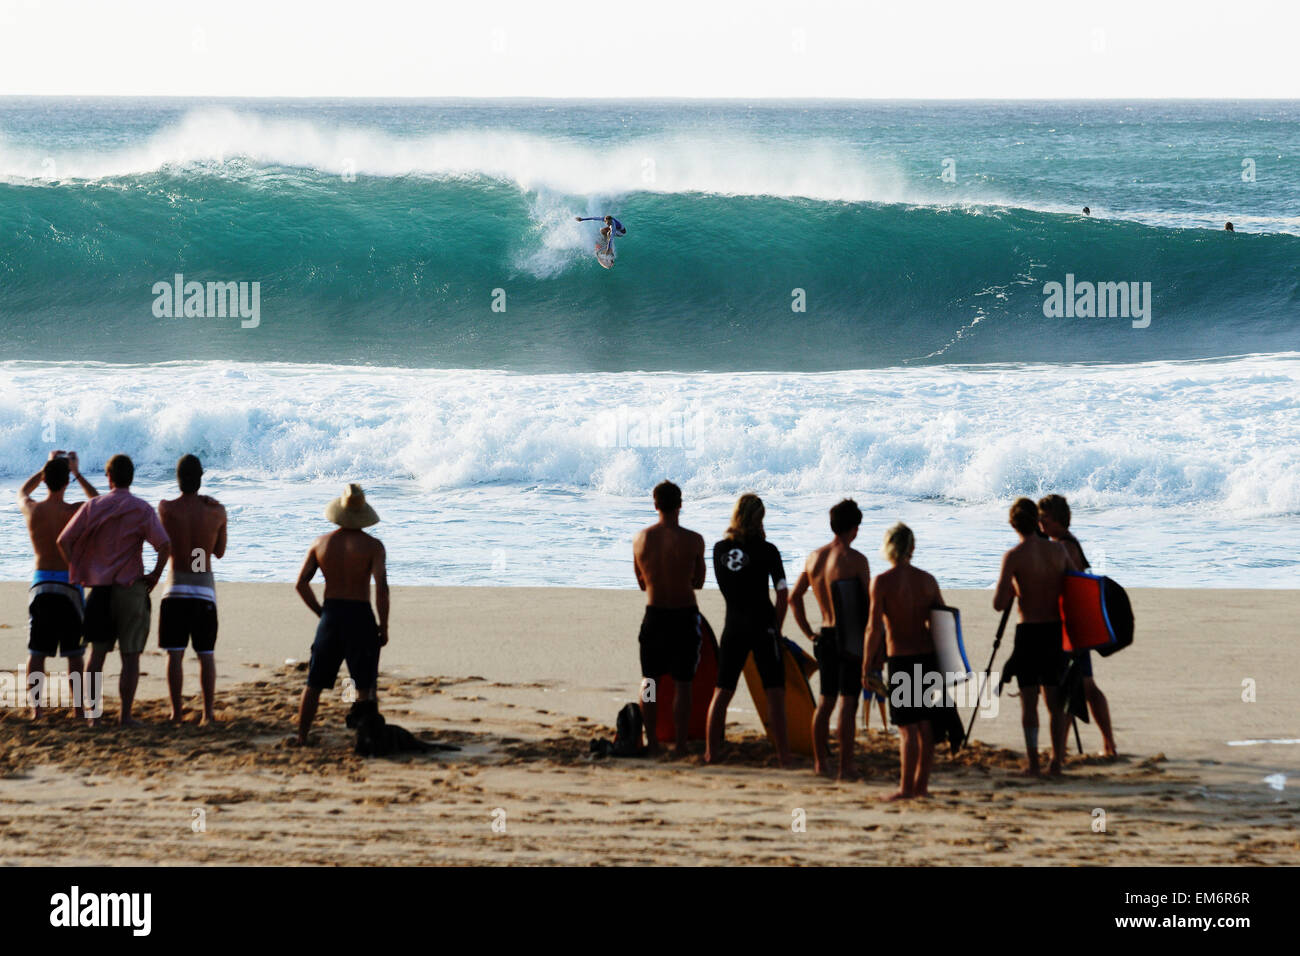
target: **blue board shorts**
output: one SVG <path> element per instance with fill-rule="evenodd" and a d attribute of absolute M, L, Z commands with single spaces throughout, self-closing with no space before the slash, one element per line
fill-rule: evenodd
<path fill-rule="evenodd" d="M 332 688 L 344 661 L 357 690 L 364 691 L 376 688 L 380 650 L 380 642 L 378 626 L 369 602 L 359 600 L 325 599 L 312 649 L 307 681 L 308 687 L 321 690 Z"/>

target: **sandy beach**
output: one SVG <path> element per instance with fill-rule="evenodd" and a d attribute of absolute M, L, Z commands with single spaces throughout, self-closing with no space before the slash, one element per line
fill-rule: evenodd
<path fill-rule="evenodd" d="M 18 709 L 0 711 L 1 864 L 986 864 L 1299 864 L 1300 699 L 1289 677 L 1300 665 L 1294 622 L 1300 614 L 1300 591 L 1139 590 L 1132 592 L 1138 627 L 1134 647 L 1097 664 L 1097 679 L 1111 701 L 1121 756 L 1113 761 L 1072 753 L 1063 780 L 1022 779 L 1018 699 L 1002 697 L 999 715 L 977 720 L 974 745 L 954 759 L 939 753 L 930 801 L 883 807 L 875 801 L 896 785 L 898 738 L 875 731 L 860 740 L 862 783 L 838 784 L 817 779 L 809 768 L 778 770 L 746 691 L 738 691 L 727 734 L 736 744 L 724 766 L 706 768 L 686 759 L 592 759 L 590 739 L 611 736 L 615 713 L 637 687 L 636 636 L 643 596 L 635 591 L 559 589 L 395 588 L 391 640 L 381 664 L 380 700 L 389 718 L 425 738 L 462 747 L 449 753 L 366 760 L 354 755 L 339 692 L 324 695 L 314 748 L 287 746 L 315 622 L 288 584 L 221 584 L 217 727 L 198 727 L 196 697 L 182 727 L 165 724 L 164 658 L 153 641 L 142 661 L 142 729 L 88 728 L 65 717 L 35 725 Z M 996 625 L 988 591 L 951 591 L 946 597 L 962 610 L 971 665 L 983 669 Z M 0 584 L 0 640 L 6 669 L 21 669 L 25 653 L 25 585 Z M 717 627 L 723 619 L 719 593 L 705 591 L 701 608 Z M 116 654 L 108 670 L 109 714 L 116 708 Z M 1100 749 L 1096 728 L 1080 725 L 1088 754 Z M 187 696 L 197 694 L 197 664 L 187 658 Z M 1256 700 L 1242 700 L 1249 680 Z"/>

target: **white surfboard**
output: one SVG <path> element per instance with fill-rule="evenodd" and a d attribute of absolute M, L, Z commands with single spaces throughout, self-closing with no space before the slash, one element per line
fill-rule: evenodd
<path fill-rule="evenodd" d="M 614 265 L 616 257 L 608 251 L 607 244 L 603 243 L 596 243 L 595 250 L 596 259 L 601 266 L 607 269 L 612 269 Z"/>
<path fill-rule="evenodd" d="M 970 667 L 965 653 L 961 630 L 960 613 L 956 608 L 942 606 L 932 609 L 930 619 L 930 630 L 940 669 L 945 675 L 945 681 L 949 689 L 970 678 Z"/>

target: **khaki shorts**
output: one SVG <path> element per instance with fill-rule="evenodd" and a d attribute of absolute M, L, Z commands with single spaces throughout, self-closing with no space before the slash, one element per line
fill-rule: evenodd
<path fill-rule="evenodd" d="M 145 649 L 150 628 L 151 604 L 149 593 L 143 581 L 130 585 L 98 586 L 91 588 L 86 600 L 84 624 L 85 640 L 99 650 L 110 651 L 117 646 L 123 654 L 140 653 Z"/>

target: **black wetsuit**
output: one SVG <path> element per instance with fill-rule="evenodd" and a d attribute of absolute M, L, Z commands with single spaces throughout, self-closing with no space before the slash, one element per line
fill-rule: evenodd
<path fill-rule="evenodd" d="M 718 687 L 734 691 L 749 654 L 753 653 L 764 688 L 783 688 L 785 684 L 781 640 L 776 628 L 774 610 L 768 591 L 769 579 L 777 591 L 788 589 L 779 550 L 769 542 L 744 543 L 731 539 L 723 539 L 714 546 L 713 556 L 715 577 L 726 601 L 726 617 L 719 650 Z"/>

